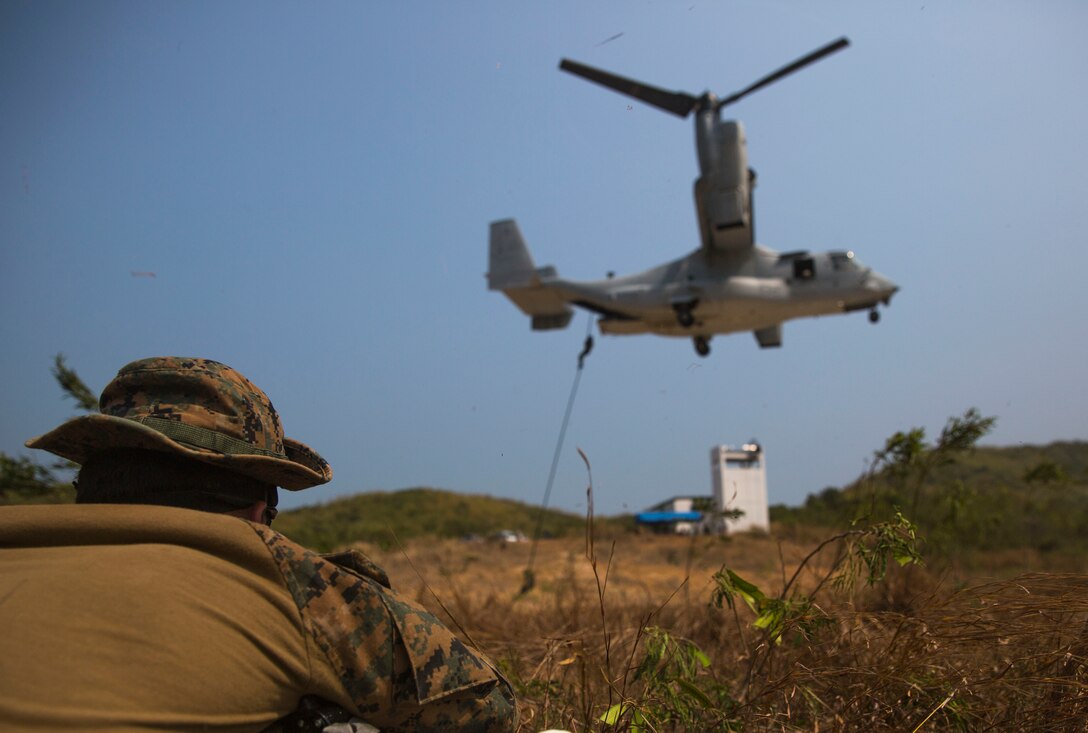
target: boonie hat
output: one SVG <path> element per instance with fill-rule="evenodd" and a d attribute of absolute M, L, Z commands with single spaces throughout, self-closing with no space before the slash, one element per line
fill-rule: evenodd
<path fill-rule="evenodd" d="M 300 442 L 285 438 L 279 417 L 267 395 L 240 373 L 221 363 L 207 359 L 176 357 L 156 357 L 135 361 L 123 367 L 103 391 L 99 401 L 100 413 L 77 417 L 43 435 L 25 442 L 27 447 L 45 450 L 80 464 L 99 451 L 123 448 L 163 451 L 205 462 L 293 491 L 329 482 L 333 470 L 319 454 Z"/>

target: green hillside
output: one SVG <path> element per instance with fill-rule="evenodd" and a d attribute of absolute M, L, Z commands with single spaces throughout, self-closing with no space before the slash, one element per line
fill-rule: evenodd
<path fill-rule="evenodd" d="M 771 518 L 778 531 L 846 529 L 856 520 L 882 521 L 901 511 L 918 526 L 930 556 L 952 557 L 965 552 L 990 553 L 1005 550 L 1024 550 L 1066 558 L 1069 564 L 1088 551 L 1088 442 L 1058 442 L 1042 446 L 974 447 L 974 442 L 990 428 L 987 420 L 971 412 L 951 420 L 939 439 L 929 446 L 920 430 L 893 435 L 878 456 L 874 472 L 842 488 L 830 487 L 809 496 L 801 507 L 771 506 Z M 383 545 L 424 536 L 458 537 L 470 534 L 484 536 L 506 529 L 533 535 L 538 517 L 538 507 L 511 500 L 425 488 L 386 492 L 368 492 L 280 514 L 275 527 L 306 545 L 326 550 L 361 541 Z M 72 500 L 75 492 L 49 468 L 28 459 L 0 455 L 0 504 L 67 502 Z M 541 527 L 546 537 L 583 533 L 584 516 L 547 510 Z M 598 518 L 601 531 L 626 531 L 634 528 L 632 517 Z"/>
<path fill-rule="evenodd" d="M 323 504 L 284 512 L 276 519 L 275 528 L 303 545 L 325 551 L 362 541 L 386 546 L 397 540 L 402 541 L 423 536 L 458 537 L 469 535 L 487 536 L 500 530 L 520 531 L 531 537 L 540 514 L 537 507 L 511 500 L 481 495 L 464 494 L 429 488 L 413 488 L 398 491 L 362 493 Z M 543 516 L 542 530 L 543 536 L 562 536 L 584 532 L 585 517 L 547 509 Z M 600 519 L 601 529 L 632 527 L 629 517 Z"/>
<path fill-rule="evenodd" d="M 1058 442 L 1043 446 L 980 447 L 957 454 L 946 462 L 886 467 L 841 489 L 832 487 L 810 496 L 802 507 L 772 507 L 772 519 L 784 525 L 812 525 L 846 529 L 855 518 L 886 519 L 899 509 L 917 524 L 932 550 L 949 552 L 965 549 L 988 551 L 1027 548 L 1044 553 L 1078 554 L 1088 550 L 1088 442 Z"/>

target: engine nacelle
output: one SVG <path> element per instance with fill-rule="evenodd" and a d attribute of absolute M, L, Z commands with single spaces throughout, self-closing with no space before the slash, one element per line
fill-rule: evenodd
<path fill-rule="evenodd" d="M 735 120 L 722 121 L 708 115 L 699 121 L 697 140 L 699 159 L 702 175 L 695 181 L 694 192 L 702 236 L 705 244 L 710 248 L 725 251 L 747 247 L 752 243 L 751 181 L 747 159 L 746 142 L 743 125 Z"/>

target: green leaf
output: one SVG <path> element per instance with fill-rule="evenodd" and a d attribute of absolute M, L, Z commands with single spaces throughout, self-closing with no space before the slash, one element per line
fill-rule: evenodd
<path fill-rule="evenodd" d="M 756 620 L 752 625 L 757 628 L 765 629 L 772 640 L 776 644 L 780 644 L 782 639 L 782 634 L 785 623 L 785 611 L 781 606 L 777 605 L 773 607 L 765 610 Z"/>
<path fill-rule="evenodd" d="M 693 646 L 691 650 L 692 657 L 704 668 L 709 668 L 711 661 L 708 656 L 698 648 Z"/>
<path fill-rule="evenodd" d="M 626 705 L 622 703 L 617 703 L 608 709 L 605 713 L 601 715 L 599 719 L 607 725 L 615 726 L 620 719 L 626 711 Z"/>
<path fill-rule="evenodd" d="M 754 627 L 764 629 L 770 629 L 779 623 L 782 618 L 782 612 L 778 609 L 770 609 L 759 615 L 753 625 Z"/>
<path fill-rule="evenodd" d="M 758 612 L 758 608 L 766 600 L 766 596 L 758 587 L 742 578 L 731 570 L 727 569 L 726 572 L 733 587 L 753 612 Z"/>
<path fill-rule="evenodd" d="M 696 700 L 705 707 L 712 707 L 712 703 L 708 696 L 692 682 L 688 680 L 680 678 L 675 681 L 684 693 Z"/>

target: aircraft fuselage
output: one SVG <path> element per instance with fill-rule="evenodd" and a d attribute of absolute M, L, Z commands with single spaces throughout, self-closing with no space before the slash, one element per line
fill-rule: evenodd
<path fill-rule="evenodd" d="M 693 337 L 769 328 L 786 320 L 874 308 L 879 303 L 888 301 L 897 288 L 886 278 L 859 263 L 850 251 L 781 254 L 757 245 L 746 256 L 709 254 L 700 249 L 682 258 L 638 274 L 595 281 L 572 281 L 556 277 L 540 279 L 540 284 L 568 302 L 600 314 L 599 326 L 602 333 L 619 334 L 651 333 L 666 336 Z M 677 314 L 685 309 L 693 316 L 690 325 L 684 325 Z"/>

